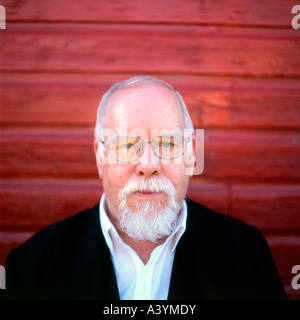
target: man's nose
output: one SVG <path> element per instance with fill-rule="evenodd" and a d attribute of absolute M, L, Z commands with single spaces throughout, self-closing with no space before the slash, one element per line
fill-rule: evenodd
<path fill-rule="evenodd" d="M 142 154 L 136 167 L 136 174 L 140 176 L 151 177 L 149 176 L 155 175 L 159 175 L 161 171 L 161 165 L 160 160 L 154 153 L 152 149 L 151 144 L 149 141 L 148 143 L 144 143 L 143 153 Z"/>

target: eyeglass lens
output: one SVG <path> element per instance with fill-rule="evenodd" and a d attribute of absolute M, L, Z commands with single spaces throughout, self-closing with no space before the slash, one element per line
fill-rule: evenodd
<path fill-rule="evenodd" d="M 109 150 L 110 154 L 115 160 L 127 162 L 138 158 L 142 155 L 143 151 L 143 144 L 146 143 L 138 138 L 125 137 L 121 137 L 110 141 L 109 146 Z M 151 142 L 152 149 L 155 154 L 159 157 L 171 159 L 182 155 L 185 151 L 185 141 L 184 137 L 180 136 L 159 136 L 154 138 Z"/>

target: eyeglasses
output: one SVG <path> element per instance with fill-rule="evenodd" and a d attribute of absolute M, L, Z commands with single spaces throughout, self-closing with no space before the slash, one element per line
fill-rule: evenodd
<path fill-rule="evenodd" d="M 141 157 L 143 153 L 145 143 L 150 143 L 154 154 L 160 158 L 169 159 L 173 159 L 177 158 L 181 156 L 185 153 L 187 147 L 187 143 L 190 142 L 190 138 L 186 138 L 180 135 L 164 135 L 155 137 L 151 140 L 144 141 L 139 138 L 135 137 L 118 137 L 112 138 L 106 145 L 103 140 L 101 142 L 104 147 L 108 148 L 109 154 L 113 159 L 122 162 L 129 162 L 137 159 Z"/>

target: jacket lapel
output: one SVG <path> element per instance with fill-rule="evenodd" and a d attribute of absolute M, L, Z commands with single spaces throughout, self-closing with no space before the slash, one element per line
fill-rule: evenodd
<path fill-rule="evenodd" d="M 75 265 L 71 279 L 78 279 L 75 291 L 79 297 L 83 297 L 86 299 L 99 300 L 118 300 L 119 296 L 117 284 L 113 265 L 111 259 L 109 250 L 101 231 L 99 217 L 99 204 L 92 209 L 92 210 L 86 231 L 84 241 L 81 241 L 82 246 L 79 247 L 77 257 L 77 261 L 73 264 Z"/>
<path fill-rule="evenodd" d="M 175 255 L 169 291 L 168 299 L 173 300 L 192 299 L 211 299 L 214 295 L 213 279 L 214 266 L 213 266 L 215 259 L 214 254 L 214 250 L 212 250 L 210 238 L 210 231 L 207 230 L 205 220 L 199 206 L 194 206 L 192 201 L 188 201 L 188 214 L 186 230 L 178 244 Z"/>

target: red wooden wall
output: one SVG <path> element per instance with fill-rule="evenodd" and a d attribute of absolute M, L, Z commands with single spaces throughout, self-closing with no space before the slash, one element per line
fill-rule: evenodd
<path fill-rule="evenodd" d="M 8 252 L 44 226 L 93 205 L 99 200 L 102 189 L 97 174 L 92 145 L 96 109 L 101 96 L 113 83 L 137 74 L 151 74 L 171 83 L 183 94 L 196 127 L 205 129 L 205 168 L 203 174 L 192 179 L 188 194 L 192 198 L 212 208 L 255 225 L 262 231 L 271 247 L 280 275 L 291 298 L 300 300 L 300 291 L 291 288 L 291 268 L 300 262 L 300 150 L 300 31 L 291 28 L 291 9 L 298 1 L 272 0 L 219 1 L 173 0 L 128 0 L 109 1 L 51 0 L 47 1 L 29 0 L 18 1 L 2 0 L 0 4 L 6 7 L 7 30 L 0 30 L 1 103 L 0 108 L 1 135 L 0 148 L 1 196 L 0 264 L 4 264 Z"/>

